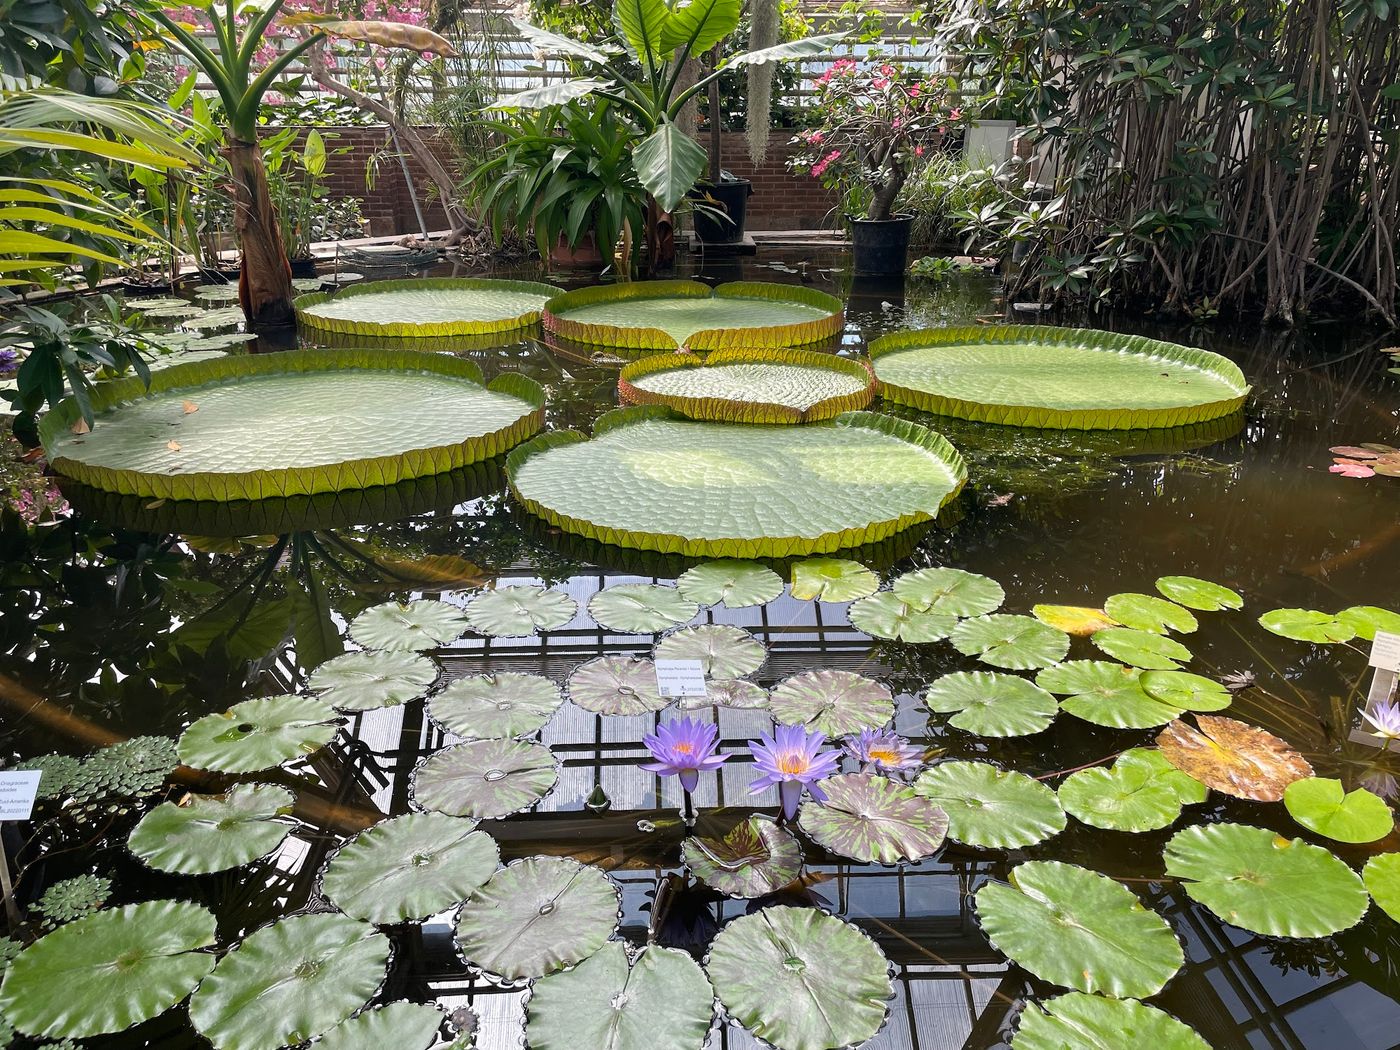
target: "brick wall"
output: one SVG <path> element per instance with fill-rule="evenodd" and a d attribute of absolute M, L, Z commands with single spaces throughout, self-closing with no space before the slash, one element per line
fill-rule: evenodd
<path fill-rule="evenodd" d="M 753 193 L 749 200 L 747 228 L 753 230 L 796 230 L 824 228 L 831 223 L 828 214 L 836 202 L 835 197 L 809 176 L 792 174 L 786 167 L 786 161 L 796 150 L 789 143 L 793 133 L 787 129 L 770 132 L 769 150 L 761 166 L 756 169 L 750 161 L 743 134 L 727 133 L 722 135 L 721 156 L 723 166 L 737 176 L 753 180 Z M 702 135 L 702 143 L 708 148 L 708 137 Z"/>

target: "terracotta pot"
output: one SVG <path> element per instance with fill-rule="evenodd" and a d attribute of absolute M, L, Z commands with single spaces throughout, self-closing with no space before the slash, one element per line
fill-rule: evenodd
<path fill-rule="evenodd" d="M 577 245 L 570 248 L 562 232 L 550 252 L 549 262 L 551 269 L 601 271 L 608 263 L 598 245 L 593 231 L 587 231 Z"/>

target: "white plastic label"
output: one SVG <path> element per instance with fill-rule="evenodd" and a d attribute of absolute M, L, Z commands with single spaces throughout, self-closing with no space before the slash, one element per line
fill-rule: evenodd
<path fill-rule="evenodd" d="M 705 698 L 707 694 L 703 664 L 700 660 L 657 659 L 655 665 L 658 693 L 662 698 Z"/>
<path fill-rule="evenodd" d="M 1386 670 L 1400 672 L 1400 635 L 1377 631 L 1371 649 L 1369 662 L 1370 666 Z"/>
<path fill-rule="evenodd" d="M 32 812 L 37 793 L 42 771 L 0 771 L 0 821 L 17 821 L 28 820 Z"/>

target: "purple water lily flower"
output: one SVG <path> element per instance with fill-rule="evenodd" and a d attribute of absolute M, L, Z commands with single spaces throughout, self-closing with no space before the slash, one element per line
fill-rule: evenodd
<path fill-rule="evenodd" d="M 838 772 L 839 752 L 820 750 L 826 742 L 826 736 L 818 731 L 808 732 L 804 727 L 779 725 L 772 735 L 765 735 L 758 741 L 748 742 L 760 775 L 750 786 L 750 793 L 758 793 L 776 784 L 779 789 L 784 819 L 791 820 L 795 816 L 804 786 L 818 802 L 826 801 L 826 794 L 816 783 Z"/>
<path fill-rule="evenodd" d="M 666 776 L 678 776 L 683 790 L 688 794 L 697 787 L 699 771 L 718 769 L 729 756 L 714 754 L 719 740 L 717 725 L 700 722 L 688 717 L 674 722 L 658 724 L 656 733 L 645 735 L 642 741 L 656 761 L 642 765 L 642 769 Z"/>
<path fill-rule="evenodd" d="M 1400 701 L 1377 704 L 1372 711 L 1362 710 L 1363 717 L 1373 728 L 1369 731 L 1372 735 L 1384 739 L 1387 747 L 1392 740 L 1400 739 Z"/>
<path fill-rule="evenodd" d="M 865 766 L 880 770 L 904 772 L 916 769 L 923 765 L 924 752 L 910 743 L 907 738 L 891 731 L 865 728 L 861 730 L 860 735 L 843 737 L 842 747 L 846 755 Z"/>

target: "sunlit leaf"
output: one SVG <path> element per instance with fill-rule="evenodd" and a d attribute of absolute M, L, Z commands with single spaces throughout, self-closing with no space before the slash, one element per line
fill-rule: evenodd
<path fill-rule="evenodd" d="M 1110 656 L 1139 668 L 1168 670 L 1177 669 L 1181 662 L 1189 661 L 1192 656 L 1190 650 L 1177 641 L 1149 632 L 1125 628 L 1108 628 L 1094 633 L 1090 640 L 1098 648 Z"/>
<path fill-rule="evenodd" d="M 508 586 L 482 592 L 467 605 L 466 616 L 472 628 L 483 635 L 512 637 L 532 635 L 537 631 L 556 630 L 571 621 L 577 613 L 577 603 L 565 592 L 530 586 Z"/>
<path fill-rule="evenodd" d="M 1101 609 L 1076 606 L 1037 604 L 1032 609 L 1032 615 L 1043 623 L 1054 628 L 1075 636 L 1088 636 L 1100 630 L 1120 625 Z"/>
<path fill-rule="evenodd" d="M 272 785 L 236 784 L 223 796 L 191 796 L 181 805 L 166 801 L 146 814 L 133 830 L 127 841 L 130 851 L 152 868 L 184 874 L 206 874 L 247 864 L 276 850 L 293 828 L 291 823 L 279 818 L 290 812 L 295 798 L 290 790 Z"/>
<path fill-rule="evenodd" d="M 705 676 L 719 679 L 735 679 L 756 672 L 762 665 L 767 656 L 766 647 L 745 630 L 731 625 L 706 624 L 680 629 L 661 639 L 653 651 L 654 660 L 700 660 Z"/>
<path fill-rule="evenodd" d="M 430 756 L 415 771 L 412 781 L 413 798 L 424 808 L 451 815 L 485 819 L 503 817 L 529 807 L 549 793 L 558 779 L 558 764 L 548 748 L 536 743 L 518 740 L 478 740 L 447 747 Z"/>
<path fill-rule="evenodd" d="M 948 838 L 975 847 L 1010 849 L 1026 847 L 1047 839 L 1063 830 L 1067 822 L 1055 792 L 1043 784 L 1019 772 L 1003 770 L 984 762 L 946 761 L 920 774 L 913 786 L 917 793 L 933 801 L 946 812 L 948 819 Z"/>
<path fill-rule="evenodd" d="M 468 740 L 524 736 L 534 733 L 547 723 L 563 702 L 562 692 L 554 682 L 544 676 L 515 672 L 473 675 L 455 680 L 430 700 L 427 710 L 429 717 L 449 732 Z"/>
<path fill-rule="evenodd" d="M 1324 644 L 1344 642 L 1356 636 L 1356 627 L 1335 615 L 1314 610 L 1298 609 L 1276 609 L 1262 615 L 1258 622 L 1269 632 L 1294 640 Z"/>
<path fill-rule="evenodd" d="M 836 603 L 853 601 L 874 594 L 879 587 L 879 580 L 875 573 L 859 563 L 848 559 L 832 558 L 812 558 L 795 563 L 792 568 L 791 583 L 791 596 L 799 600 L 817 600 Z"/>
<path fill-rule="evenodd" d="M 342 711 L 362 711 L 399 705 L 422 696 L 437 679 L 439 672 L 432 660 L 407 650 L 386 651 L 370 650 L 345 654 L 322 664 L 309 677 L 307 687 L 325 702 Z"/>
<path fill-rule="evenodd" d="M 783 585 L 781 577 L 770 569 L 758 563 L 730 559 L 701 563 L 688 570 L 677 579 L 677 589 L 683 598 L 704 605 L 720 604 L 732 609 L 763 605 L 782 595 Z"/>
<path fill-rule="evenodd" d="M 388 650 L 425 650 L 448 644 L 460 637 L 467 627 L 467 618 L 457 606 L 431 599 L 422 599 L 406 603 L 390 602 L 372 607 L 359 614 L 349 625 L 349 636 L 358 644 L 367 649 Z"/>
<path fill-rule="evenodd" d="M 1400 613 L 1373 606 L 1354 606 L 1337 613 L 1337 620 L 1353 629 L 1357 637 L 1369 641 L 1374 639 L 1377 631 L 1400 635 Z"/>
<path fill-rule="evenodd" d="M 947 723 L 968 733 L 990 737 L 1006 737 L 1030 735 L 1048 728 L 1059 709 L 1055 698 L 1047 691 L 1019 676 L 997 672 L 959 672 L 944 676 L 933 683 L 925 695 L 925 703 L 931 710 L 942 713 L 954 713 Z"/>
<path fill-rule="evenodd" d="M 1284 801 L 1290 815 L 1300 824 L 1315 833 L 1334 840 L 1349 843 L 1371 842 L 1386 837 L 1394 828 L 1396 819 L 1385 800 L 1363 787 L 1347 793 L 1340 780 L 1310 777 L 1289 783 L 1284 792 Z"/>
<path fill-rule="evenodd" d="M 852 626 L 873 637 L 915 643 L 933 642 L 948 637 L 957 623 L 957 618 L 950 613 L 919 609 L 903 600 L 893 592 L 883 592 L 854 601 L 847 612 Z"/>
<path fill-rule="evenodd" d="M 316 699 L 292 696 L 275 696 L 244 701 L 221 713 L 208 715 L 194 722 L 179 739 L 178 748 L 181 762 L 192 767 L 230 773 L 252 772 L 271 768 L 292 760 L 309 756 L 330 742 L 337 731 L 337 715 L 329 706 Z"/>
<path fill-rule="evenodd" d="M 1117 728 L 1151 728 L 1166 724 L 1179 716 L 1180 709 L 1153 698 L 1144 689 L 1141 683 L 1142 670 L 1109 661 L 1068 661 L 1046 669 L 1037 674 L 1036 684 L 1052 693 L 1063 695 L 1061 709 L 1094 724 Z"/>
<path fill-rule="evenodd" d="M 1169 632 L 1190 633 L 1198 629 L 1198 621 L 1188 610 L 1177 604 L 1151 595 L 1132 593 L 1114 594 L 1105 601 L 1104 610 L 1107 615 L 1125 627 L 1163 635 Z"/>
<path fill-rule="evenodd" d="M 775 686 L 769 695 L 769 708 L 775 720 L 781 724 L 810 726 L 831 737 L 858 732 L 863 728 L 878 728 L 887 724 L 894 716 L 894 701 L 889 689 L 877 681 L 849 671 L 834 669 L 819 669 L 794 675 Z"/>
<path fill-rule="evenodd" d="M 894 864 L 921 860 L 941 848 L 948 826 L 948 816 L 938 806 L 906 786 L 871 773 L 839 774 L 821 782 L 826 801 L 807 800 L 802 806 L 797 825 L 807 836 L 830 852 L 864 863 Z"/>
<path fill-rule="evenodd" d="M 1210 1046 L 1191 1028 L 1165 1012 L 1136 1001 L 1072 992 L 1042 1003 L 1027 1002 L 1020 1015 L 1019 1026 L 1012 1042 L 1016 1050 L 1121 1050 L 1129 1046 L 1159 1050 L 1211 1050 Z"/>
<path fill-rule="evenodd" d="M 993 614 L 960 622 L 951 634 L 952 645 L 963 655 L 972 656 L 994 667 L 1019 670 L 1047 667 L 1062 660 L 1068 651 L 1070 636 L 1031 617 L 1006 614 Z"/>
<path fill-rule="evenodd" d="M 697 615 L 699 608 L 697 604 L 682 597 L 676 588 L 647 584 L 622 584 L 606 588 L 594 594 L 588 604 L 588 613 L 602 628 L 620 633 L 651 634 L 688 622 Z"/>
<path fill-rule="evenodd" d="M 991 613 L 1000 607 L 1005 597 L 1002 587 L 994 580 L 986 576 L 949 567 L 936 567 L 915 570 L 896 578 L 892 584 L 893 593 L 903 601 L 919 610 L 948 614 L 961 618 L 973 617 Z"/>
<path fill-rule="evenodd" d="M 1208 793 L 1206 787 L 1174 767 L 1156 749 L 1135 748 L 1121 754 L 1110 768 L 1097 767 L 1073 773 L 1059 786 L 1058 797 L 1065 810 L 1083 823 L 1110 830 L 1141 832 L 1167 827 L 1180 816 L 1183 805 L 1204 802 Z"/>
<path fill-rule="evenodd" d="M 1189 576 L 1165 576 L 1158 579 L 1155 584 L 1157 590 L 1169 599 L 1183 606 L 1202 611 L 1214 611 L 1239 609 L 1243 607 L 1243 598 L 1236 592 L 1216 583 Z"/>

